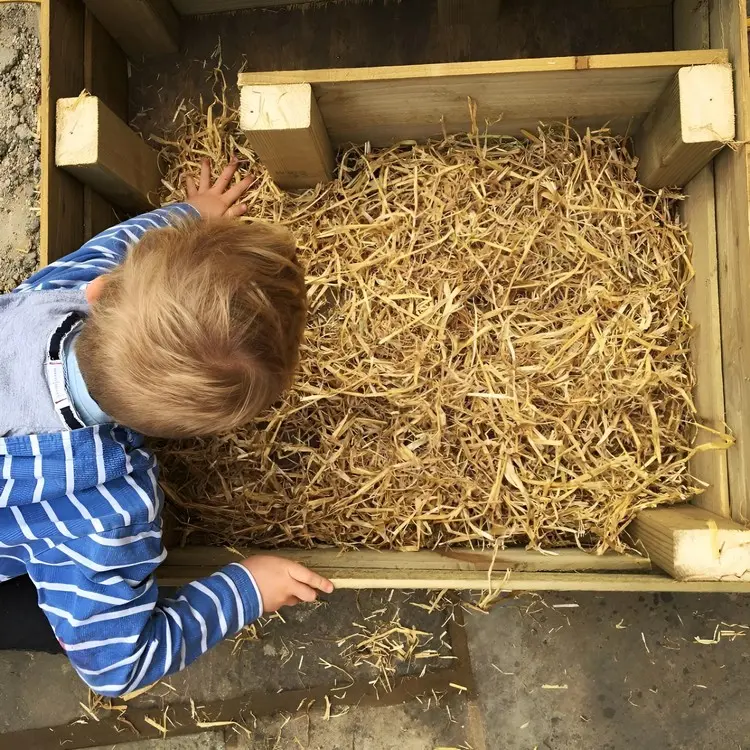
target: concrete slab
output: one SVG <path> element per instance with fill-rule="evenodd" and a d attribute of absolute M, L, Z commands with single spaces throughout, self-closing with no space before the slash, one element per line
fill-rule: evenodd
<path fill-rule="evenodd" d="M 48 654 L 0 651 L 0 707 L 0 733 L 60 724 L 78 718 L 83 713 L 79 701 L 88 702 L 88 689 L 75 672 L 65 656 Z"/>
<path fill-rule="evenodd" d="M 664 750 L 668 748 L 743 747 L 750 734 L 750 714 L 740 707 L 746 704 L 747 673 L 750 659 L 750 597 L 721 595 L 549 594 L 530 604 L 528 599 L 510 600 L 485 616 L 473 616 L 467 621 L 470 649 L 489 748 L 575 750 L 586 747 L 614 750 L 629 747 Z M 695 639 L 713 640 L 716 628 L 738 636 L 725 636 L 716 644 L 699 644 Z"/>
<path fill-rule="evenodd" d="M 227 735 L 226 750 L 340 750 L 433 750 L 437 748 L 468 748 L 482 750 L 480 745 L 468 742 L 473 730 L 469 723 L 465 701 L 456 695 L 428 705 L 416 703 L 400 706 L 364 707 L 353 708 L 344 714 L 325 721 L 320 711 L 283 719 L 275 718 L 262 720 L 251 737 L 238 734 L 231 738 Z"/>
<path fill-rule="evenodd" d="M 117 750 L 225 750 L 224 733 L 213 731 L 189 736 L 152 740 L 138 741 L 115 746 Z M 95 747 L 90 750 L 112 750 L 112 745 Z"/>

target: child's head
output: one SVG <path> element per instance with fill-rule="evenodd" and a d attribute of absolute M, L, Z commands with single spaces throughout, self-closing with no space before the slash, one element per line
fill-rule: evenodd
<path fill-rule="evenodd" d="M 81 371 L 93 398 L 116 421 L 150 436 L 185 437 L 226 431 L 248 422 L 270 405 L 290 383 L 303 331 L 306 305 L 303 272 L 295 259 L 295 243 L 287 230 L 272 225 L 229 220 L 187 222 L 181 227 L 150 230 L 129 252 L 123 264 L 89 287 L 90 314 L 77 340 L 76 351 Z"/>

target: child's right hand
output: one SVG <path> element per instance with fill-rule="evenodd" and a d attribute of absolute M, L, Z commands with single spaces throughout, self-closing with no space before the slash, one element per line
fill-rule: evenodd
<path fill-rule="evenodd" d="M 264 612 L 269 613 L 277 611 L 280 607 L 295 605 L 302 601 L 311 602 L 317 598 L 317 591 L 331 593 L 334 588 L 330 581 L 297 563 L 279 557 L 260 555 L 247 558 L 242 563 L 251 573 L 260 591 L 263 601 Z"/>

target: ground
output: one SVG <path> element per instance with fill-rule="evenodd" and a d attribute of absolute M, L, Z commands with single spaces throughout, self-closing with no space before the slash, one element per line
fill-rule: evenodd
<path fill-rule="evenodd" d="M 289 610 L 286 623 L 273 622 L 259 641 L 245 642 L 237 652 L 226 642 L 182 673 L 133 702 L 153 709 L 152 717 L 161 720 L 163 703 L 185 702 L 192 697 L 200 714 L 214 701 L 227 701 L 250 692 L 257 696 L 243 713 L 245 729 L 221 728 L 202 734 L 121 745 L 129 750 L 430 750 L 445 748 L 481 750 L 575 750 L 581 748 L 658 750 L 707 747 L 750 748 L 750 719 L 742 695 L 750 657 L 750 598 L 735 595 L 601 594 L 596 593 L 527 595 L 500 600 L 489 614 L 465 613 L 465 634 L 476 689 L 467 694 L 458 687 L 438 692 L 438 703 L 428 692 L 401 705 L 380 706 L 365 697 L 358 707 L 338 706 L 336 700 L 350 680 L 337 669 L 323 666 L 320 659 L 345 669 L 358 683 L 375 675 L 352 668 L 335 642 L 356 630 L 352 625 L 384 607 L 439 639 L 447 614 L 411 606 L 429 601 L 426 595 L 338 592 L 323 607 Z M 86 716 L 79 702 L 87 704 L 87 692 L 62 656 L 3 653 L 0 657 L 0 732 L 64 724 Z M 327 685 L 333 706 L 327 720 L 320 700 L 308 709 L 267 716 L 260 692 L 274 698 L 279 690 L 311 689 Z M 18 735 L 6 736 L 0 747 L 25 747 Z"/>
<path fill-rule="evenodd" d="M 33 271 L 37 263 L 39 219 L 35 192 L 40 173 L 37 103 L 39 96 L 39 77 L 40 61 L 38 27 L 38 9 L 32 5 L 0 4 L 0 294 L 9 291 Z"/>
<path fill-rule="evenodd" d="M 448 611 L 427 612 L 431 595 L 337 592 L 318 608 L 298 608 L 266 626 L 260 640 L 223 644 L 194 665 L 132 702 L 155 720 L 163 720 L 164 704 L 195 702 L 198 715 L 210 721 L 212 712 L 248 693 L 253 695 L 241 712 L 242 726 L 206 727 L 202 734 L 170 737 L 157 739 L 118 745 L 135 750 L 427 750 L 454 748 L 481 750 L 620 748 L 750 748 L 750 720 L 743 695 L 750 658 L 750 598 L 735 595 L 549 594 L 502 599 L 489 614 L 464 612 L 465 626 L 443 637 Z M 38 59 L 37 10 L 33 5 L 0 4 L 0 293 L 12 287 L 35 268 L 38 230 L 34 193 L 39 173 L 35 103 L 38 97 Z M 16 733 L 37 728 L 71 726 L 95 733 L 99 725 L 85 711 L 90 696 L 64 656 L 2 651 L 0 659 L 0 749 L 41 748 Z M 354 622 L 371 626 L 397 616 L 405 625 L 418 627 L 434 645 L 449 641 L 458 660 L 418 660 L 410 690 L 392 693 L 379 687 L 385 703 L 374 703 L 369 682 L 378 675 L 368 667 L 353 668 L 338 642 L 357 631 Z M 308 691 L 316 702 L 297 701 L 282 714 L 270 712 L 290 691 Z M 55 740 L 55 733 L 44 730 L 45 747 L 73 747 Z M 357 705 L 341 705 L 358 691 L 364 695 Z M 136 737 L 123 725 L 117 741 Z M 327 713 L 322 693 L 329 695 L 332 707 Z M 206 45 L 214 45 L 215 34 L 205 33 Z M 421 677 L 423 663 L 430 669 Z"/>

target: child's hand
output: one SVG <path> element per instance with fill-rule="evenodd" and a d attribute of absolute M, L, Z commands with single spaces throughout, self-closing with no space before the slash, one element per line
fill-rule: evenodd
<path fill-rule="evenodd" d="M 279 557 L 260 555 L 247 558 L 242 563 L 252 574 L 262 595 L 264 609 L 266 613 L 274 612 L 281 607 L 294 605 L 302 601 L 311 602 L 317 598 L 317 590 L 327 593 L 333 592 L 333 584 L 325 578 L 294 562 Z"/>
<path fill-rule="evenodd" d="M 253 178 L 249 176 L 229 188 L 230 183 L 238 165 L 236 156 L 223 171 L 212 187 L 209 159 L 202 159 L 200 183 L 197 188 L 194 180 L 190 175 L 185 178 L 186 189 L 188 198 L 187 202 L 199 211 L 203 218 L 219 218 L 225 216 L 236 217 L 242 215 L 246 210 L 246 204 L 235 204 L 251 184 Z"/>

